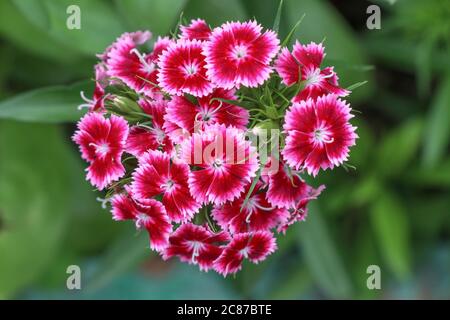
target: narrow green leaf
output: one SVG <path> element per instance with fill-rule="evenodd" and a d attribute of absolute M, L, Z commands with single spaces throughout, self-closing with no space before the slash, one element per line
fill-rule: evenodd
<path fill-rule="evenodd" d="M 294 34 L 306 15 L 306 14 L 307 13 L 303 14 L 290 31 L 284 40 L 282 41 L 281 46 L 281 47 L 285 47 L 289 45 L 291 41 L 291 39 Z"/>
<path fill-rule="evenodd" d="M 416 118 L 407 121 L 399 127 L 388 133 L 381 142 L 379 146 L 377 165 L 378 174 L 386 176 L 397 174 L 405 169 L 408 164 L 412 161 L 418 149 L 420 142 L 420 138 L 423 131 L 423 120 Z"/>
<path fill-rule="evenodd" d="M 439 87 L 431 107 L 428 113 L 426 127 L 424 131 L 423 142 L 424 146 L 422 158 L 422 164 L 426 167 L 430 167 L 434 166 L 442 159 L 446 152 L 450 137 L 450 132 L 449 128 L 450 120 L 450 73 Z"/>
<path fill-rule="evenodd" d="M 87 96 L 90 96 L 94 83 L 90 81 L 86 81 L 70 86 L 58 86 L 39 89 L 24 93 L 0 102 L 0 119 L 13 119 L 23 121 L 47 123 L 72 122 L 76 121 L 83 115 L 83 111 L 78 110 L 77 106 L 83 102 L 80 96 L 80 91 L 84 91 Z"/>
<path fill-rule="evenodd" d="M 298 236 L 300 247 L 303 251 L 305 260 L 308 265 L 309 269 L 317 284 L 330 298 L 349 298 L 352 293 L 352 285 L 345 269 L 343 263 L 335 245 L 336 241 L 330 239 L 329 233 L 321 215 L 319 208 L 316 204 L 311 203 L 308 208 L 309 212 L 307 220 L 303 223 L 299 229 Z"/>
<path fill-rule="evenodd" d="M 368 81 L 361 81 L 363 82 L 359 82 L 349 86 L 348 88 L 347 86 L 347 90 L 352 91 L 368 83 Z"/>
<path fill-rule="evenodd" d="M 411 258 L 410 245 L 410 229 L 409 224 L 405 210 L 401 202 L 391 190 L 384 190 L 373 204 L 370 212 L 370 216 L 377 243 L 387 265 L 392 272 L 400 279 L 406 278 L 410 271 L 410 262 Z"/>
<path fill-rule="evenodd" d="M 282 12 L 283 4 L 283 0 L 280 0 L 280 2 L 277 11 L 274 21 L 273 28 L 272 28 L 277 34 L 279 31 L 280 21 Z"/>

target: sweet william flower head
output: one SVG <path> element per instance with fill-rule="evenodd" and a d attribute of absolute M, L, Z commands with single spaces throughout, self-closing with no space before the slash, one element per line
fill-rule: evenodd
<path fill-rule="evenodd" d="M 259 166 L 256 149 L 245 138 L 244 132 L 236 128 L 216 124 L 205 128 L 204 130 L 193 134 L 191 138 L 183 142 L 181 146 L 181 161 L 189 164 L 198 168 L 198 169 L 189 173 L 189 186 L 191 193 L 199 202 L 204 203 L 211 202 L 217 204 L 221 204 L 239 197 L 244 190 L 246 185 L 250 182 L 255 175 Z"/>
<path fill-rule="evenodd" d="M 264 260 L 267 256 L 275 251 L 277 247 L 272 233 L 268 231 L 258 231 L 253 233 L 243 233 L 235 234 L 229 244 L 225 248 L 219 258 L 215 262 L 215 270 L 219 273 L 225 276 L 229 274 L 235 273 L 241 269 L 242 263 L 245 258 L 254 263 L 258 263 Z"/>
<path fill-rule="evenodd" d="M 246 22 L 228 22 L 224 24 L 219 28 L 214 29 L 209 40 L 205 44 L 203 52 L 206 58 L 207 75 L 217 86 L 228 89 L 241 86 L 250 87 L 256 87 L 260 85 L 269 78 L 272 70 L 270 65 L 271 61 L 275 56 L 279 48 L 279 41 L 275 33 L 271 31 L 262 32 L 262 27 L 254 21 Z"/>
<path fill-rule="evenodd" d="M 214 233 L 204 226 L 197 225 L 190 223 L 184 223 L 169 237 L 169 244 L 165 249 L 163 253 L 163 259 L 166 260 L 177 256 L 182 262 L 186 262 L 190 264 L 198 264 L 201 270 L 207 271 L 212 268 L 216 259 L 222 254 L 224 245 L 230 240 L 229 235 L 225 232 Z"/>
<path fill-rule="evenodd" d="M 347 160 L 349 152 L 349 148 L 354 145 L 357 137 L 355 130 L 357 129 L 348 122 L 353 117 L 349 105 L 335 95 L 323 95 L 315 101 L 311 99 L 293 104 L 286 114 L 284 128 L 287 136 L 285 146 L 282 152 L 284 158 L 290 167 L 297 169 L 304 168 L 310 174 L 316 176 L 320 169 L 331 169 Z"/>
<path fill-rule="evenodd" d="M 87 178 L 91 184 L 101 190 L 112 182 L 117 180 L 125 174 L 125 169 L 121 162 L 121 158 L 129 131 L 127 123 L 122 117 L 113 115 L 109 118 L 105 118 L 102 114 L 95 112 L 89 112 L 78 122 L 78 128 L 73 137 L 74 142 L 78 144 L 81 152 L 82 158 L 91 163 L 87 169 Z"/>
<path fill-rule="evenodd" d="M 199 97 L 207 95 L 213 91 L 213 84 L 206 78 L 205 60 L 202 53 L 203 42 L 198 40 L 187 40 L 181 39 L 170 45 L 161 55 L 158 64 L 159 68 L 158 83 L 165 92 L 172 95 L 182 95 L 185 93 Z"/>

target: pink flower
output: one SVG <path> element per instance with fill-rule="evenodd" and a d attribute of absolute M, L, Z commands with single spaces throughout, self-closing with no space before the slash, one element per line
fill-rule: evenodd
<path fill-rule="evenodd" d="M 212 202 L 216 204 L 220 204 L 234 199 L 240 196 L 246 186 L 256 174 L 258 167 L 256 148 L 250 145 L 250 142 L 245 140 L 244 132 L 235 128 L 217 124 L 206 127 L 203 131 L 193 134 L 191 138 L 183 142 L 181 148 L 181 160 L 198 168 L 198 170 L 189 172 L 189 186 L 191 193 L 199 202 L 203 203 Z"/>
<path fill-rule="evenodd" d="M 203 42 L 198 40 L 187 40 L 179 39 L 176 43 L 172 44 L 161 54 L 158 65 L 160 69 L 158 76 L 158 82 L 164 91 L 172 95 L 182 95 L 184 92 L 199 97 L 207 95 L 212 92 L 213 86 L 206 76 L 205 62 L 204 57 L 201 53 L 202 51 Z"/>
<path fill-rule="evenodd" d="M 95 72 L 95 86 L 93 94 L 92 99 L 86 97 L 83 91 L 80 92 L 82 98 L 86 103 L 79 105 L 78 109 L 80 110 L 86 107 L 91 111 L 104 111 L 104 101 L 107 96 L 104 89 L 107 84 L 107 79 L 106 68 L 103 63 L 99 63 L 94 66 Z"/>
<path fill-rule="evenodd" d="M 219 273 L 225 276 L 231 273 L 235 273 L 241 269 L 242 263 L 245 257 L 254 263 L 258 263 L 266 258 L 270 254 L 274 252 L 277 248 L 275 240 L 271 232 L 266 231 L 260 231 L 253 233 L 245 233 L 235 234 L 232 240 L 223 251 L 219 258 L 215 262 L 215 270 Z"/>
<path fill-rule="evenodd" d="M 208 40 L 211 33 L 211 29 L 205 21 L 201 19 L 195 19 L 197 20 L 192 20 L 190 25 L 188 26 L 182 26 L 180 27 L 181 33 L 181 39 L 194 40 Z"/>
<path fill-rule="evenodd" d="M 322 184 L 319 188 L 315 189 L 308 185 L 306 185 L 305 191 L 303 195 L 298 199 L 294 207 L 290 209 L 290 215 L 288 219 L 278 226 L 277 231 L 281 233 L 285 233 L 290 225 L 291 225 L 298 221 L 304 221 L 308 215 L 308 211 L 307 206 L 310 201 L 316 199 L 326 187 Z"/>
<path fill-rule="evenodd" d="M 150 244 L 151 249 L 158 251 L 162 250 L 167 246 L 170 233 L 172 232 L 172 226 L 170 223 L 164 207 L 161 203 L 155 200 L 148 200 L 144 203 L 136 202 L 128 196 L 124 194 L 117 194 L 111 199 L 113 219 L 117 221 L 128 220 L 134 220 L 137 228 L 144 228 L 149 232 Z"/>
<path fill-rule="evenodd" d="M 214 90 L 210 95 L 204 97 L 198 98 L 198 104 L 193 103 L 185 97 L 174 96 L 168 105 L 166 120 L 177 125 L 180 128 L 185 130 L 190 133 L 203 129 L 206 125 L 221 124 L 234 127 L 245 130 L 248 123 L 249 116 L 249 112 L 245 109 L 238 106 L 216 100 L 213 98 L 220 98 L 230 100 L 235 100 L 234 91 L 221 89 Z"/>
<path fill-rule="evenodd" d="M 137 92 L 142 93 L 150 97 L 154 97 L 160 95 L 156 86 L 158 72 L 156 68 L 156 62 L 160 54 L 168 43 L 167 39 L 163 39 L 159 38 L 155 45 L 155 51 L 149 54 L 143 55 L 137 50 L 137 42 L 130 36 L 122 36 L 107 54 L 107 59 L 106 63 L 108 67 L 108 72 L 109 76 L 117 78 L 121 80 L 128 86 Z M 138 39 L 141 41 L 145 39 Z"/>
<path fill-rule="evenodd" d="M 284 129 L 287 135 L 285 147 L 282 153 L 289 166 L 296 169 L 305 168 L 309 174 L 316 176 L 320 168 L 324 170 L 341 164 L 348 159 L 349 147 L 354 145 L 357 137 L 355 130 L 357 129 L 348 122 L 352 117 L 350 106 L 333 94 L 319 97 L 316 101 L 310 99 L 292 105 L 286 114 L 285 119 Z"/>
<path fill-rule="evenodd" d="M 222 232 L 215 234 L 203 226 L 196 225 L 189 223 L 184 223 L 169 237 L 169 244 L 163 252 L 163 259 L 166 260 L 175 256 L 179 258 L 182 262 L 186 262 L 190 264 L 198 264 L 201 270 L 206 271 L 213 267 L 214 261 L 222 254 L 223 248 L 223 244 L 230 240 L 229 236 L 226 232 Z"/>
<path fill-rule="evenodd" d="M 136 199 L 143 200 L 151 199 L 157 196 L 161 196 L 168 215 L 173 222 L 182 222 L 189 221 L 198 210 L 200 208 L 200 204 L 194 200 L 189 191 L 188 184 L 189 166 L 185 164 L 171 162 L 169 154 L 158 151 L 149 151 L 139 158 L 139 166 L 133 174 L 133 181 L 131 187 L 133 195 Z"/>
<path fill-rule="evenodd" d="M 231 202 L 227 202 L 223 205 L 214 207 L 212 211 L 213 218 L 214 218 L 222 229 L 228 230 L 232 233 L 252 232 L 257 231 L 268 230 L 287 220 L 289 213 L 287 210 L 274 207 L 266 200 L 265 193 L 262 189 L 262 183 L 257 183 L 244 207 L 244 201 L 249 190 L 249 185 L 244 193 L 242 193 L 241 197 Z"/>
<path fill-rule="evenodd" d="M 87 170 L 87 179 L 100 190 L 104 189 L 108 185 L 112 182 L 117 180 L 124 175 L 125 169 L 121 162 L 121 158 L 129 131 L 127 123 L 123 118 L 113 115 L 107 119 L 99 113 L 94 112 L 90 112 L 83 117 L 78 124 L 78 129 L 74 134 L 73 139 L 79 146 L 83 158 L 91 164 Z"/>
<path fill-rule="evenodd" d="M 299 82 L 299 76 L 301 73 L 301 80 L 305 82 L 305 87 L 292 101 L 297 102 L 310 98 L 315 99 L 321 95 L 333 93 L 339 96 L 347 96 L 350 92 L 338 86 L 338 78 L 332 67 L 321 69 L 320 66 L 325 55 L 322 44 L 311 43 L 307 45 L 302 45 L 297 41 L 293 48 L 292 55 L 287 48 L 283 48 L 275 64 L 276 69 L 285 84 L 289 86 Z"/>
<path fill-rule="evenodd" d="M 156 42 L 155 42 L 153 47 L 153 51 L 149 54 L 153 62 L 156 63 L 159 58 L 159 57 L 163 52 L 165 50 L 171 45 L 175 43 L 173 40 L 166 36 L 167 37 L 158 37 Z"/>
<path fill-rule="evenodd" d="M 273 31 L 268 31 L 261 33 L 262 27 L 254 21 L 242 22 L 228 22 L 224 24 L 219 28 L 214 29 L 209 41 L 206 42 L 203 52 L 206 57 L 207 76 L 218 86 L 226 89 L 230 89 L 234 87 L 238 88 L 242 85 L 248 87 L 257 87 L 270 77 L 271 69 L 270 63 L 278 51 L 279 47 L 279 41 Z"/>
<path fill-rule="evenodd" d="M 149 40 L 152 36 L 151 32 L 147 31 L 138 31 L 134 32 L 128 33 L 124 33 L 119 37 L 109 46 L 106 49 L 103 53 L 95 55 L 105 63 L 108 58 L 108 54 L 119 45 L 125 41 L 128 41 L 124 39 L 130 39 L 134 44 L 134 46 L 138 46 L 143 44 Z"/>
<path fill-rule="evenodd" d="M 173 145 L 168 136 L 163 128 L 164 122 L 164 118 L 167 106 L 167 101 L 161 99 L 149 102 L 147 99 L 140 99 L 139 104 L 145 113 L 151 116 L 152 126 L 140 126 L 138 125 L 131 127 L 126 146 L 126 151 L 131 154 L 137 157 L 141 156 L 144 153 L 149 150 L 161 150 L 170 154 L 174 151 Z"/>
<path fill-rule="evenodd" d="M 280 161 L 278 168 L 280 169 L 275 172 L 268 172 L 268 188 L 266 196 L 269 203 L 280 208 L 294 208 L 298 205 L 300 201 L 308 197 L 311 192 L 312 188 L 303 181 L 297 172 L 289 167 L 286 163 Z"/>

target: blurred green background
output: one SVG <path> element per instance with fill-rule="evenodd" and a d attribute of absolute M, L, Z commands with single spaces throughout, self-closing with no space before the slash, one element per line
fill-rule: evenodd
<path fill-rule="evenodd" d="M 279 250 L 260 265 L 245 264 L 242 272 L 225 279 L 212 272 L 202 273 L 195 267 L 173 261 L 165 263 L 148 249 L 146 235 L 137 233 L 132 223 L 114 223 L 108 210 L 102 210 L 96 194 L 84 179 L 84 164 L 70 138 L 80 113 L 76 108 L 81 102 L 79 91 L 92 92 L 94 57 L 123 32 L 149 28 L 154 35 L 167 34 L 176 24 L 182 11 L 187 19 L 201 16 L 214 26 L 228 20 L 255 18 L 268 28 L 272 26 L 278 4 L 276 0 L 1 0 L 0 8 L 0 298 L 111 298 L 128 299 L 223 298 L 284 299 L 351 298 L 450 298 L 450 165 L 449 142 L 450 104 L 450 0 L 346 1 L 285 0 L 281 19 L 280 34 L 282 39 L 302 15 L 307 14 L 295 35 L 301 42 L 326 40 L 326 65 L 335 65 L 344 88 L 361 81 L 369 81 L 354 91 L 349 100 L 358 112 L 355 120 L 360 138 L 356 147 L 352 149 L 350 163 L 357 168 L 348 172 L 341 168 L 321 175 L 313 184 L 326 183 L 327 189 L 311 207 L 308 219 L 288 230 L 287 235 L 278 237 Z M 66 290 L 66 267 L 79 264 L 82 270 L 82 291 Z M 67 7 L 75 3 L 81 7 L 81 30 L 66 29 Z M 368 30 L 366 8 L 373 3 L 381 7 L 381 30 Z M 378 265 L 381 269 L 381 290 L 367 290 L 368 265 Z"/>

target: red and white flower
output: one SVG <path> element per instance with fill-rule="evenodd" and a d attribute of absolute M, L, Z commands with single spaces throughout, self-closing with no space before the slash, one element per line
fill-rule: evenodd
<path fill-rule="evenodd" d="M 87 169 L 87 178 L 91 184 L 101 190 L 114 181 L 116 181 L 125 174 L 125 169 L 121 162 L 121 158 L 129 131 L 127 123 L 123 118 L 113 115 L 109 118 L 105 118 L 102 114 L 95 112 L 89 112 L 78 122 L 78 129 L 74 134 L 73 139 L 79 146 L 83 158 L 91 164 Z"/>
<path fill-rule="evenodd" d="M 143 44 L 149 40 L 152 36 L 152 33 L 148 31 L 135 31 L 137 32 L 133 32 L 129 33 L 129 32 L 124 33 L 114 41 L 111 45 L 107 47 L 103 53 L 95 55 L 103 62 L 106 62 L 108 58 L 108 54 L 119 45 L 125 41 L 129 39 L 133 42 L 135 47 Z"/>
<path fill-rule="evenodd" d="M 158 83 L 164 91 L 172 95 L 180 95 L 187 93 L 199 97 L 207 95 L 213 91 L 213 84 L 206 78 L 205 60 L 202 52 L 203 42 L 198 40 L 187 40 L 181 39 L 170 45 L 161 55 L 158 64 L 159 68 Z"/>
<path fill-rule="evenodd" d="M 232 233 L 239 233 L 269 230 L 280 224 L 282 224 L 289 218 L 289 212 L 285 209 L 273 207 L 266 199 L 265 193 L 262 189 L 262 183 L 258 182 L 246 202 L 245 201 L 250 185 L 247 187 L 246 191 L 242 193 L 241 197 L 235 200 L 213 208 L 212 213 L 213 218 L 217 221 L 218 225 L 224 230 L 228 230 Z"/>
<path fill-rule="evenodd" d="M 133 174 L 133 181 L 131 185 L 131 189 L 134 197 L 139 200 L 146 200 L 161 196 L 168 215 L 173 222 L 182 222 L 189 221 L 201 206 L 190 194 L 188 186 L 189 167 L 187 164 L 171 162 L 169 154 L 158 151 L 150 151 L 139 157 L 139 165 Z"/>
<path fill-rule="evenodd" d="M 285 147 L 282 152 L 284 158 L 290 167 L 297 169 L 306 169 L 309 174 L 316 176 L 320 169 L 324 170 L 338 166 L 348 159 L 349 147 L 353 146 L 357 137 L 355 130 L 357 129 L 348 122 L 352 117 L 350 106 L 340 99 L 335 95 L 327 95 L 319 97 L 315 102 L 311 99 L 298 103 L 294 103 L 287 112 L 285 118 L 284 130 L 287 134 Z"/>
<path fill-rule="evenodd" d="M 138 202 L 134 200 L 129 196 L 124 194 L 117 194 L 111 199 L 112 207 L 112 211 L 113 219 L 117 221 L 128 220 L 135 220 L 136 228 L 140 229 L 143 228 L 147 230 L 149 234 L 151 249 L 158 251 L 163 250 L 168 244 L 169 235 L 172 233 L 172 226 L 163 205 L 159 202 L 153 199 L 145 201 L 145 203 Z"/>
<path fill-rule="evenodd" d="M 279 41 L 275 33 L 271 30 L 262 33 L 262 27 L 254 21 L 246 22 L 228 22 L 224 24 L 219 28 L 214 29 L 209 39 L 205 44 L 203 52 L 206 58 L 207 76 L 218 86 L 227 89 L 238 88 L 242 85 L 248 87 L 256 87 L 260 85 L 269 78 L 272 69 L 270 65 L 271 61 L 275 56 L 279 49 Z"/>
<path fill-rule="evenodd" d="M 112 47 L 108 53 L 106 62 L 109 76 L 117 78 L 121 80 L 127 85 L 138 93 L 142 93 L 150 97 L 156 97 L 160 94 L 156 84 L 158 73 L 156 63 L 161 53 L 171 42 L 165 38 L 159 38 L 154 47 L 154 52 L 147 54 L 143 54 L 138 51 L 137 45 L 142 43 L 146 38 L 141 36 L 138 43 L 130 34 L 129 36 L 123 35 Z"/>
<path fill-rule="evenodd" d="M 244 132 L 236 128 L 216 124 L 205 128 L 204 130 L 193 134 L 191 138 L 183 142 L 181 146 L 181 160 L 188 164 L 196 167 L 199 169 L 189 173 L 189 188 L 192 194 L 199 202 L 204 203 L 211 202 L 217 204 L 221 204 L 226 201 L 230 201 L 240 196 L 246 186 L 256 174 L 256 172 L 259 166 L 257 157 L 256 148 L 250 145 L 250 142 L 245 140 Z"/>
<path fill-rule="evenodd" d="M 165 130 L 163 127 L 165 122 L 164 118 L 167 106 L 167 101 L 160 99 L 154 101 L 150 101 L 140 98 L 139 104 L 145 113 L 151 116 L 152 125 L 148 126 L 138 125 L 131 127 L 126 146 L 126 151 L 131 154 L 137 157 L 150 150 L 160 150 L 172 154 L 174 147 Z"/>
<path fill-rule="evenodd" d="M 351 92 L 338 86 L 338 78 L 332 67 L 321 69 L 322 62 L 325 55 L 323 46 L 312 42 L 307 45 L 302 45 L 297 41 L 293 48 L 292 54 L 286 47 L 282 49 L 275 63 L 275 68 L 285 84 L 290 86 L 300 81 L 305 81 L 305 87 L 292 101 L 297 102 L 310 98 L 315 99 L 320 96 L 326 94 L 335 94 L 339 96 L 346 96 Z"/>
<path fill-rule="evenodd" d="M 232 240 L 225 248 L 220 256 L 215 262 L 215 270 L 219 273 L 225 276 L 229 274 L 235 273 L 241 269 L 242 263 L 245 258 L 254 263 L 258 263 L 266 258 L 270 254 L 274 252 L 277 248 L 275 239 L 272 233 L 267 231 L 259 231 L 252 233 L 243 233 L 235 234 Z"/>
<path fill-rule="evenodd" d="M 266 196 L 269 203 L 280 208 L 284 208 L 288 209 L 292 208 L 296 208 L 301 200 L 308 198 L 311 193 L 312 187 L 307 184 L 294 169 L 290 168 L 287 164 L 282 161 L 279 161 L 278 170 L 275 172 L 268 172 L 268 188 Z"/>
<path fill-rule="evenodd" d="M 200 40 L 204 41 L 208 40 L 211 34 L 211 30 L 207 23 L 202 19 L 194 19 L 196 20 L 192 20 L 189 26 L 182 26 L 180 27 L 181 35 L 181 39 L 194 40 Z"/>
<path fill-rule="evenodd" d="M 197 98 L 197 104 L 195 104 L 185 97 L 174 96 L 168 104 L 166 120 L 170 123 L 176 124 L 180 128 L 192 134 L 197 131 L 202 130 L 205 126 L 215 124 L 222 124 L 235 127 L 239 129 L 245 130 L 248 123 L 249 116 L 249 112 L 244 108 L 214 99 L 220 98 L 230 100 L 234 100 L 238 98 L 234 95 L 234 90 L 226 90 L 218 88 L 213 91 L 210 95 L 203 97 Z"/>
<path fill-rule="evenodd" d="M 226 232 L 220 232 L 215 234 L 205 227 L 189 223 L 184 223 L 169 237 L 169 244 L 165 249 L 163 253 L 163 259 L 166 260 L 177 256 L 182 262 L 186 262 L 190 264 L 198 264 L 201 270 L 207 271 L 212 268 L 215 260 L 222 254 L 224 245 L 231 239 Z"/>
<path fill-rule="evenodd" d="M 297 201 L 297 202 L 293 208 L 289 209 L 289 218 L 283 223 L 278 226 L 277 231 L 280 233 L 285 233 L 289 226 L 293 224 L 298 221 L 305 221 L 308 214 L 308 210 L 307 206 L 310 201 L 317 199 L 317 198 L 325 188 L 324 184 L 320 186 L 316 189 L 312 188 L 311 186 L 307 185 L 304 193 Z"/>

